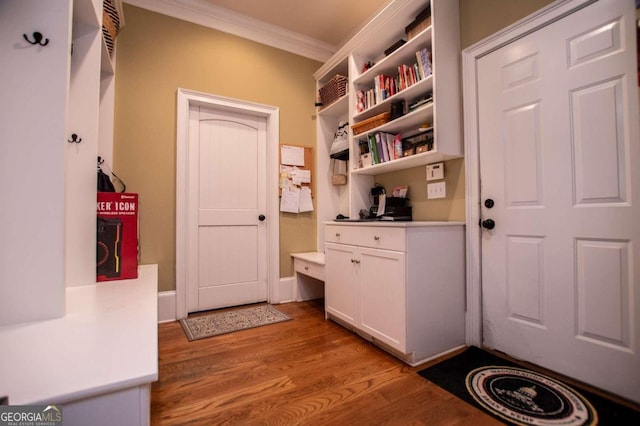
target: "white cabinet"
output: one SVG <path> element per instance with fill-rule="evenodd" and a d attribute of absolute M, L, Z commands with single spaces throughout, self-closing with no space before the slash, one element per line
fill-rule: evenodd
<path fill-rule="evenodd" d="M 357 326 L 358 314 L 359 274 L 355 264 L 358 258 L 357 247 L 341 244 L 325 243 L 325 250 L 326 266 L 325 279 L 325 309 L 327 313 L 332 315 L 350 325 Z"/>
<path fill-rule="evenodd" d="M 391 172 L 456 158 L 463 157 L 460 69 L 459 14 L 458 1 L 442 0 L 397 0 L 391 2 L 314 74 L 319 89 L 337 75 L 348 76 L 348 93 L 332 105 L 319 107 L 317 124 L 318 216 L 318 250 L 323 250 L 322 222 L 333 219 L 339 214 L 357 218 L 359 210 L 371 207 L 368 192 L 373 185 L 375 175 Z M 358 134 L 350 130 L 348 178 L 346 185 L 333 185 L 331 180 L 329 152 L 340 121 L 348 121 L 350 126 L 391 111 L 391 104 L 399 102 L 409 103 L 429 93 L 433 100 L 399 117 Z M 360 141 L 381 132 L 408 138 L 429 132 L 433 134 L 432 150 L 368 166 L 360 164 Z M 417 60 L 416 54 L 424 49 L 432 54 L 432 73 L 409 86 L 361 111 L 357 106 L 358 92 L 373 89 L 378 76 L 396 76 L 400 65 L 412 66 Z M 430 24 L 410 38 L 404 31 L 426 8 L 430 9 Z M 406 43 L 388 55 L 383 52 L 400 39 L 406 39 Z M 374 64 L 365 70 L 366 63 Z"/>
<path fill-rule="evenodd" d="M 407 351 L 406 340 L 406 274 L 405 253 L 378 249 L 361 248 L 359 255 L 360 281 L 359 303 L 360 307 L 360 328 L 366 333 L 376 339 L 404 353 Z"/>
<path fill-rule="evenodd" d="M 325 223 L 325 252 L 326 258 L 325 309 L 327 317 L 347 326 L 412 365 L 417 365 L 434 357 L 463 346 L 465 341 L 464 304 L 464 224 L 448 222 L 409 222 L 405 223 Z"/>
<path fill-rule="evenodd" d="M 3 225 L 3 244 L 0 250 L 0 325 L 56 318 L 64 315 L 64 286 L 95 284 L 96 229 L 95 225 L 96 161 L 100 134 L 110 134 L 108 130 L 100 132 L 99 117 L 109 117 L 109 111 L 100 113 L 101 99 L 110 99 L 109 94 L 100 88 L 104 81 L 103 64 L 111 60 L 103 51 L 101 23 L 103 18 L 101 0 L 5 0 L 0 3 L 0 54 L 3 58 L 3 65 L 0 69 L 0 89 L 4 106 L 0 115 L 0 180 L 4 183 L 0 188 L 3 207 L 0 211 L 0 221 Z M 102 123 L 105 129 L 112 127 L 112 120 Z M 32 44 L 37 37 L 41 43 Z"/>
<path fill-rule="evenodd" d="M 405 288 L 404 284 L 405 266 L 405 254 L 401 252 L 366 248 L 342 244 L 326 243 L 325 247 L 327 260 L 329 266 L 325 286 L 325 311 L 345 323 L 363 331 L 396 349 L 403 351 L 406 343 L 404 323 L 405 305 Z"/>

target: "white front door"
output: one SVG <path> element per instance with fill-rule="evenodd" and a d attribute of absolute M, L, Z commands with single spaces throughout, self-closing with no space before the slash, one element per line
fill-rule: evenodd
<path fill-rule="evenodd" d="M 190 110 L 189 149 L 188 267 L 190 279 L 188 283 L 188 308 L 189 312 L 267 301 L 267 231 L 266 218 L 267 196 L 267 156 L 266 118 L 242 113 L 192 106 Z"/>
<path fill-rule="evenodd" d="M 640 207 L 640 144 L 638 138 L 637 86 L 635 50 L 635 13 L 632 1 L 600 0 L 486 55 L 478 61 L 479 136 L 482 225 L 482 259 L 483 341 L 486 346 L 562 373 L 636 401 L 640 401 Z"/>

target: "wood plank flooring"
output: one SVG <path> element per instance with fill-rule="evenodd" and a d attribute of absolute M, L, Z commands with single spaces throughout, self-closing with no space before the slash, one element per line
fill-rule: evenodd
<path fill-rule="evenodd" d="M 263 425 L 501 425 L 498 421 L 455 397 L 415 373 L 429 364 L 412 368 L 342 327 L 324 319 L 323 306 L 316 301 L 277 305 L 278 309 L 290 316 L 294 320 L 192 342 L 188 342 L 178 322 L 159 324 L 159 380 L 152 385 L 151 425 Z"/>

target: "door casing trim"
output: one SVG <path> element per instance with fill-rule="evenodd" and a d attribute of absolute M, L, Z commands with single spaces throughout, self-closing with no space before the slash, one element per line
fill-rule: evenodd
<path fill-rule="evenodd" d="M 191 106 L 202 106 L 215 110 L 223 110 L 264 117 L 267 123 L 267 172 L 268 176 L 267 213 L 267 297 L 269 303 L 280 303 L 279 236 L 278 180 L 279 116 L 279 108 L 271 106 L 180 88 L 177 91 L 176 179 L 176 319 L 188 317 L 187 295 L 189 278 L 188 263 L 187 227 L 188 213 L 188 172 L 189 110 Z"/>
<path fill-rule="evenodd" d="M 492 35 L 467 48 L 462 51 L 463 104 L 466 187 L 466 274 L 467 278 L 466 311 L 466 344 L 482 347 L 482 319 L 481 241 L 482 233 L 479 225 L 481 218 L 479 145 L 479 124 L 478 120 L 479 106 L 477 93 L 478 87 L 477 61 L 484 56 L 500 48 L 548 25 L 596 1 L 597 0 L 558 0 Z"/>

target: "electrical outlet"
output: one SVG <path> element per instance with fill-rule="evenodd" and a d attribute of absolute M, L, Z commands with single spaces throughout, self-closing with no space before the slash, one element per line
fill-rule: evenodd
<path fill-rule="evenodd" d="M 441 163 L 430 164 L 426 166 L 426 180 L 428 181 L 444 179 L 444 162 L 439 162 Z"/>
<path fill-rule="evenodd" d="M 443 182 L 433 183 L 427 184 L 427 198 L 430 199 L 446 198 L 446 186 L 444 180 Z"/>

